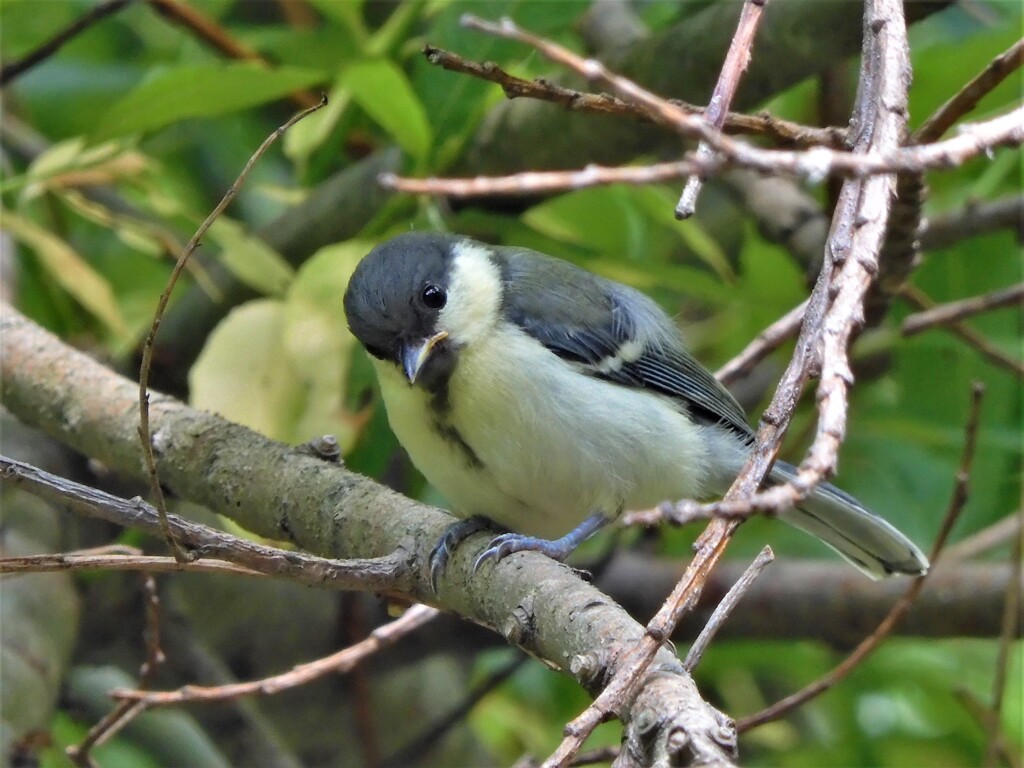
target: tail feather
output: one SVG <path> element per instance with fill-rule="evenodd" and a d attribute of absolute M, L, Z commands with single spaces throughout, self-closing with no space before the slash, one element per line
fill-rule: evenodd
<path fill-rule="evenodd" d="M 811 495 L 797 506 L 778 514 L 781 520 L 820 539 L 871 578 L 877 579 L 894 574 L 920 575 L 927 572 L 929 565 L 927 557 L 914 543 L 892 525 L 867 509 L 851 496 L 831 484 L 821 483 Z M 784 462 L 777 462 L 772 473 L 772 479 L 783 482 L 795 476 L 796 468 Z"/>

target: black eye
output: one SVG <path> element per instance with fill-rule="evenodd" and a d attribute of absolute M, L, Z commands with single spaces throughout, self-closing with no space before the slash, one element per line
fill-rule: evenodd
<path fill-rule="evenodd" d="M 447 299 L 446 292 L 438 286 L 431 284 L 427 284 L 423 289 L 421 296 L 423 302 L 428 308 L 435 309 L 440 309 L 444 307 Z"/>

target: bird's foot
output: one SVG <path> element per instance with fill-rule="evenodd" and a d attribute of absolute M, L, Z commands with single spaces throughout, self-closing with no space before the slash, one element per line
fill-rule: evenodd
<path fill-rule="evenodd" d="M 600 514 L 593 514 L 566 535 L 558 539 L 550 540 L 513 533 L 502 534 L 493 539 L 487 549 L 480 554 L 474 564 L 474 573 L 487 560 L 499 561 L 510 554 L 522 551 L 537 551 L 559 561 L 566 559 L 571 553 L 598 530 L 609 523 L 610 519 Z"/>
<path fill-rule="evenodd" d="M 495 523 L 483 516 L 475 515 L 455 522 L 447 529 L 430 554 L 430 577 L 431 587 L 436 595 L 438 589 L 438 582 L 454 549 L 468 537 L 480 531 L 496 528 Z"/>

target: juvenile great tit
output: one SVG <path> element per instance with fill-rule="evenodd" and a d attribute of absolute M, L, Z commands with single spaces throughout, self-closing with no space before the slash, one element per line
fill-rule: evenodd
<path fill-rule="evenodd" d="M 728 489 L 748 457 L 755 436 L 740 405 L 722 385 L 686 351 L 674 323 L 653 301 L 636 290 L 592 274 L 563 261 L 524 248 L 491 246 L 450 234 L 410 232 L 375 247 L 357 266 L 343 299 L 350 330 L 373 359 L 391 427 L 417 467 L 464 519 L 450 528 L 431 555 L 431 578 L 435 582 L 453 548 L 471 533 L 491 525 L 508 531 L 494 538 L 475 564 L 523 550 L 536 550 L 560 560 L 623 511 L 650 508 L 665 500 L 718 497 Z M 927 558 L 906 536 L 838 488 L 822 482 L 806 500 L 778 516 L 786 522 L 817 537 L 873 579 L 892 574 L 922 575 L 928 568 Z M 793 476 L 795 467 L 780 461 L 774 465 L 769 482 L 780 483 Z"/>

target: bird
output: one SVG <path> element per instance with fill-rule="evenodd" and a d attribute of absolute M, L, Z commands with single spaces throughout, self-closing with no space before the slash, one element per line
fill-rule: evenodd
<path fill-rule="evenodd" d="M 372 360 L 391 429 L 419 471 L 445 497 L 460 520 L 448 528 L 430 556 L 430 577 L 435 589 L 453 550 L 470 535 L 485 528 L 497 533 L 474 563 L 474 570 L 519 551 L 538 551 L 560 561 L 626 510 L 649 509 L 667 500 L 719 498 L 730 487 L 752 450 L 755 435 L 740 404 L 687 350 L 675 322 L 649 297 L 635 289 L 591 273 L 564 260 L 522 247 L 490 245 L 451 233 L 409 231 L 378 244 L 357 264 L 345 291 L 343 305 L 350 331 Z M 870 577 L 925 574 L 929 560 L 907 536 L 839 488 L 823 481 L 806 497 L 777 517 L 821 540 Z M 777 460 L 766 482 L 777 485 L 795 476 L 794 466 Z"/>

